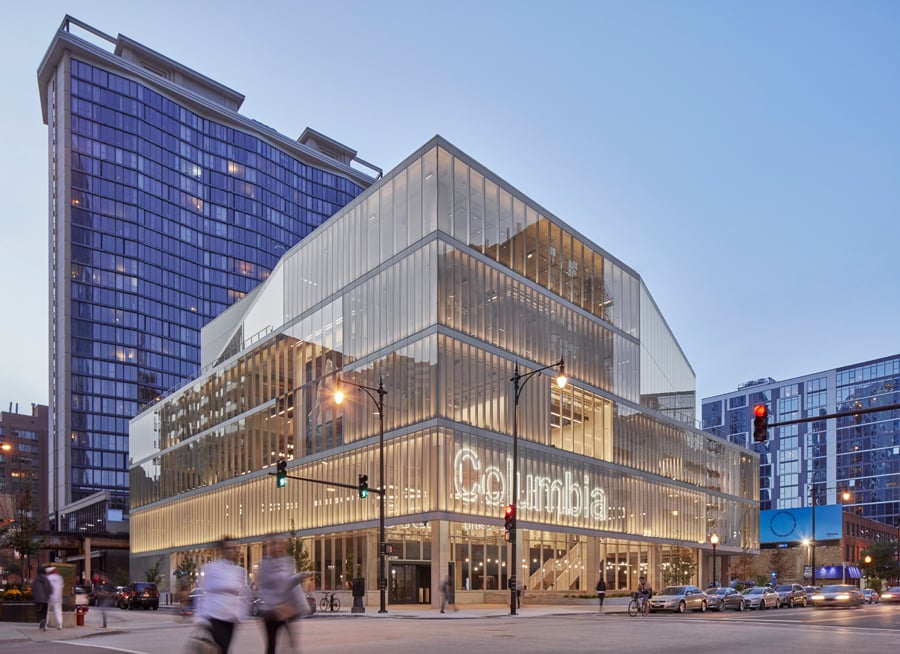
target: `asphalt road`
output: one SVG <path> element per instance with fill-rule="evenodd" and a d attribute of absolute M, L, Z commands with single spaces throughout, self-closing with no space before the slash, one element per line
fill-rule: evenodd
<path fill-rule="evenodd" d="M 753 653 L 782 650 L 794 654 L 843 654 L 860 651 L 872 654 L 900 652 L 900 606 L 875 605 L 853 610 L 799 608 L 762 611 L 675 615 L 661 614 L 631 618 L 621 612 L 600 615 L 584 606 L 565 614 L 562 607 L 525 608 L 518 616 L 472 610 L 442 615 L 435 611 L 411 613 L 394 612 L 386 616 L 320 615 L 301 623 L 301 651 L 308 654 L 331 652 L 358 652 L 362 654 L 420 654 L 424 652 L 496 653 L 619 652 L 637 651 L 642 654 Z M 180 654 L 192 627 L 166 611 L 112 614 L 110 631 L 103 632 L 88 624 L 75 640 L 53 641 L 31 642 L 26 639 L 0 640 L 0 654 L 103 654 L 129 652 L 140 654 Z M 232 649 L 232 654 L 259 653 L 265 651 L 261 624 L 254 620 L 239 626 Z M 278 653 L 290 651 L 286 645 Z"/>

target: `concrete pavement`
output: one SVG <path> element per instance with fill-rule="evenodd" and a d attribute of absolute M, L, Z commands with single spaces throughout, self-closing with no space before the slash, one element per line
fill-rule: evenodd
<path fill-rule="evenodd" d="M 100 628 L 101 620 L 100 611 L 93 606 L 85 616 L 85 625 L 40 631 L 35 623 L 0 622 L 0 643 L 57 641 L 89 638 L 100 635 L 133 633 L 172 628 L 189 630 L 192 618 L 180 616 L 175 606 L 161 607 L 159 611 L 128 611 L 117 609 L 109 609 L 106 629 Z M 352 613 L 346 608 L 336 613 L 316 613 L 311 620 L 359 619 L 370 620 L 408 619 L 429 620 L 490 619 L 582 614 L 599 614 L 597 602 L 566 604 L 542 604 L 524 605 L 515 616 L 510 616 L 508 605 L 492 604 L 459 604 L 457 612 L 450 609 L 442 615 L 437 609 L 420 605 L 391 605 L 386 614 L 378 614 L 378 605 L 367 607 L 365 613 Z M 625 613 L 629 598 L 609 598 L 604 603 L 605 614 Z"/>

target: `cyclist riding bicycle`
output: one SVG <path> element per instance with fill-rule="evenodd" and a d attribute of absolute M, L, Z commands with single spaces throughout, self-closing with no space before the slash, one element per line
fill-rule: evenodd
<path fill-rule="evenodd" d="M 642 608 L 643 613 L 647 613 L 649 609 L 649 599 L 652 593 L 652 588 L 643 575 L 639 579 L 639 583 L 636 591 L 638 599 Z"/>

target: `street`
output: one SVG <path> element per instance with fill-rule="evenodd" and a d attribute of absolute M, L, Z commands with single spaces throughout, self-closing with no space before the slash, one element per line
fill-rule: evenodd
<path fill-rule="evenodd" d="M 319 615 L 301 622 L 302 652 L 311 653 L 358 651 L 367 654 L 413 654 L 428 650 L 445 651 L 469 650 L 516 653 L 626 651 L 633 648 L 645 653 L 694 654 L 698 651 L 731 653 L 754 652 L 770 647 L 799 653 L 834 654 L 864 649 L 867 653 L 896 652 L 900 635 L 900 606 L 874 605 L 852 610 L 798 608 L 761 611 L 675 615 L 663 614 L 632 618 L 618 611 L 600 615 L 592 607 L 526 606 L 518 616 L 505 615 L 501 607 L 462 608 L 458 613 L 442 615 L 432 610 L 394 610 L 384 617 L 372 612 L 360 617 L 349 614 Z M 111 612 L 109 632 L 100 631 L 89 621 L 85 627 L 64 630 L 59 634 L 47 632 L 47 639 L 31 643 L 30 638 L 39 631 L 24 625 L 16 636 L 8 626 L 0 633 L 0 653 L 34 654 L 131 652 L 137 654 L 179 654 L 183 649 L 192 626 L 170 612 Z M 265 644 L 260 622 L 253 620 L 239 626 L 232 649 L 233 654 L 262 652 Z"/>

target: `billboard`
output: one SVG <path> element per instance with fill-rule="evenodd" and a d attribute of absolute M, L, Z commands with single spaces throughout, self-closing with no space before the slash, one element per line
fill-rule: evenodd
<path fill-rule="evenodd" d="M 804 540 L 812 538 L 812 507 L 804 508 L 778 509 L 760 511 L 760 544 L 766 544 L 787 543 L 798 544 Z M 825 540 L 840 540 L 842 533 L 842 507 L 838 505 L 816 506 L 815 525 L 816 532 L 815 539 L 818 543 Z"/>

